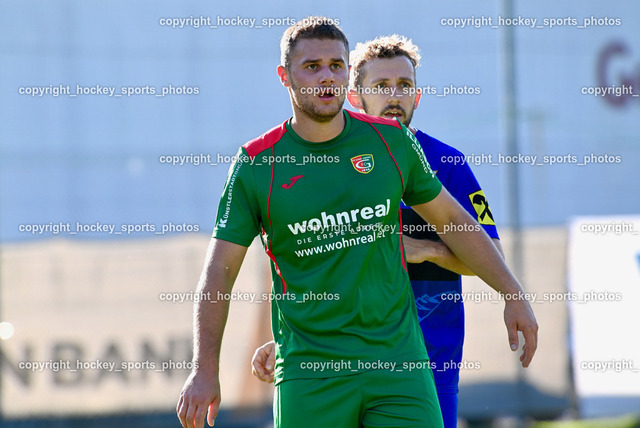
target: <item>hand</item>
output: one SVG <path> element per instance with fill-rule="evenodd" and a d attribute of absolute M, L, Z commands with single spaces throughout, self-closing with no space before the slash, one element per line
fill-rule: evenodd
<path fill-rule="evenodd" d="M 262 381 L 270 383 L 274 382 L 275 349 L 275 341 L 270 341 L 256 350 L 252 359 L 252 374 Z"/>
<path fill-rule="evenodd" d="M 520 359 L 523 367 L 528 367 L 537 349 L 538 331 L 538 325 L 528 300 L 508 300 L 505 302 L 504 319 L 507 329 L 510 346 L 512 351 L 516 351 L 519 346 L 518 330 L 522 332 L 525 341 Z"/>
<path fill-rule="evenodd" d="M 208 409 L 208 416 L 207 420 L 210 426 L 214 425 L 220 405 L 220 390 L 219 377 L 216 375 L 210 375 L 195 371 L 191 373 L 183 387 L 176 410 L 179 419 L 183 428 L 204 428 L 204 417 Z"/>
<path fill-rule="evenodd" d="M 431 261 L 441 252 L 443 253 L 449 249 L 443 244 L 435 241 L 415 239 L 403 234 L 402 238 L 404 246 L 406 261 L 409 263 L 421 263 L 425 261 Z"/>

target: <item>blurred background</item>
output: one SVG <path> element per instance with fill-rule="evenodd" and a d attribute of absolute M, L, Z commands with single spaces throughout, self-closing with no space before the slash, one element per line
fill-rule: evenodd
<path fill-rule="evenodd" d="M 109 1 L 0 1 L 0 427 L 176 427 L 175 407 L 181 387 L 190 372 L 193 299 L 225 177 L 237 147 L 292 116 L 288 95 L 277 79 L 280 36 L 290 24 L 309 15 L 325 15 L 336 20 L 354 43 L 397 32 L 413 39 L 423 54 L 417 86 L 428 88 L 411 124 L 464 152 L 490 202 L 510 264 L 531 296 L 540 327 L 539 349 L 530 369 L 521 370 L 517 356 L 509 350 L 499 297 L 475 277 L 463 280 L 467 311 L 465 351 L 460 386 L 459 426 L 640 426 L 640 343 L 638 339 L 640 282 L 640 5 L 631 0 L 613 2 L 541 0 L 535 3 L 461 0 L 451 4 L 412 1 L 390 4 L 356 1 L 324 5 L 285 2 Z M 269 301 L 233 301 L 222 350 L 222 408 L 216 427 L 270 427 L 273 387 L 251 377 L 249 362 L 255 348 L 270 339 Z M 234 291 L 257 297 L 271 289 L 267 259 L 257 242 L 251 247 Z"/>

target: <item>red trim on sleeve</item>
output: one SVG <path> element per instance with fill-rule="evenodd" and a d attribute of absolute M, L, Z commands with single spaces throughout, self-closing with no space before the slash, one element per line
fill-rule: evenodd
<path fill-rule="evenodd" d="M 275 127 L 256 138 L 248 142 L 243 145 L 249 157 L 252 158 L 256 156 L 263 151 L 269 149 L 278 142 L 287 131 L 286 126 L 286 121 Z"/>
<path fill-rule="evenodd" d="M 285 294 L 286 292 L 286 283 L 282 275 L 279 267 L 275 258 L 271 250 L 272 245 L 273 233 L 273 228 L 270 216 L 270 203 L 273 186 L 274 175 L 275 169 L 275 162 L 270 163 L 272 166 L 270 183 L 269 192 L 267 199 L 267 217 L 269 222 L 270 232 L 269 242 L 267 243 L 265 239 L 266 248 L 266 252 L 269 257 L 273 262 L 277 273 L 282 281 L 283 287 L 282 293 Z M 272 155 L 272 159 L 275 159 L 275 149 L 273 146 L 277 140 L 271 145 Z"/>
<path fill-rule="evenodd" d="M 405 190 L 404 182 L 401 170 L 395 158 L 392 153 L 388 144 L 377 128 L 372 124 L 374 123 L 369 123 L 372 128 L 377 132 L 379 136 L 386 146 L 390 156 L 394 162 L 396 166 L 400 176 L 402 187 L 402 193 L 404 196 L 404 188 Z M 401 208 L 399 208 L 398 211 L 400 230 L 401 252 L 403 267 L 407 270 L 406 262 L 404 254 L 402 232 L 402 223 Z M 395 122 L 399 124 L 397 121 L 393 120 Z"/>

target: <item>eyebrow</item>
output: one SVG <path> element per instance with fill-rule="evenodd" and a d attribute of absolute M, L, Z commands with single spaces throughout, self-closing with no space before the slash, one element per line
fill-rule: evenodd
<path fill-rule="evenodd" d="M 396 80 L 403 82 L 407 82 L 413 84 L 415 83 L 413 79 L 411 78 L 405 77 L 401 77 Z M 370 83 L 373 84 L 385 82 L 392 80 L 389 78 L 383 78 L 385 77 L 374 80 Z"/>
<path fill-rule="evenodd" d="M 302 62 L 302 64 L 313 63 L 317 63 L 322 62 L 322 59 L 307 59 Z M 328 61 L 333 63 L 335 62 L 343 63 L 345 63 L 345 60 L 341 58 L 333 58 Z"/>

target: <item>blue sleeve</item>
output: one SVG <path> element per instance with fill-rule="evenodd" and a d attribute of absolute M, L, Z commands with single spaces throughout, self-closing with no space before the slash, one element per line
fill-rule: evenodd
<path fill-rule="evenodd" d="M 499 238 L 493 215 L 490 209 L 488 201 L 474 174 L 460 151 L 437 140 L 420 131 L 415 134 L 421 144 L 429 162 L 443 185 L 449 192 L 463 207 L 484 229 L 491 238 Z"/>

